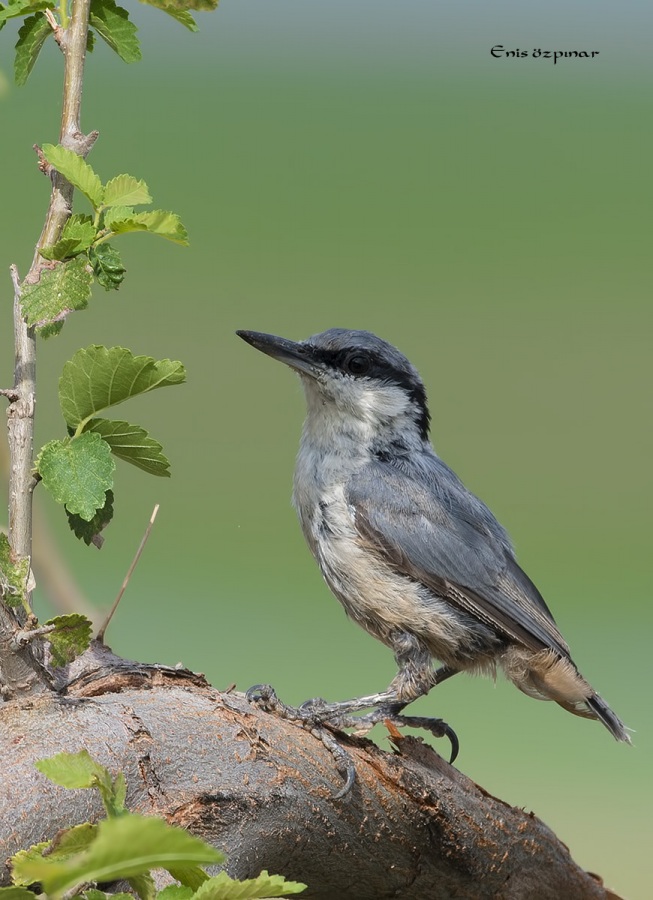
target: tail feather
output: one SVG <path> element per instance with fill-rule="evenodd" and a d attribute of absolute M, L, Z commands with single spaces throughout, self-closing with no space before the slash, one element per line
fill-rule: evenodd
<path fill-rule="evenodd" d="M 600 720 L 613 736 L 616 740 L 630 744 L 632 743 L 627 727 L 610 708 L 607 704 L 598 694 L 594 693 L 586 702 L 592 716 Z"/>

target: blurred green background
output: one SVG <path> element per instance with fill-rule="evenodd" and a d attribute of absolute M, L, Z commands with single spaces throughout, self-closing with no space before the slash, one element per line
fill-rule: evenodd
<path fill-rule="evenodd" d="M 644 199 L 651 160 L 650 3 L 511 3 L 343 0 L 322 4 L 285 0 L 225 0 L 194 36 L 152 8 L 129 8 L 140 27 L 145 61 L 127 68 L 102 44 L 88 59 L 82 125 L 101 134 L 90 161 L 104 179 L 123 171 L 147 179 L 157 205 L 180 213 L 193 241 L 187 250 L 137 234 L 120 240 L 129 275 L 118 295 L 96 289 L 90 310 L 69 320 L 61 337 L 40 345 L 37 445 L 63 433 L 55 392 L 62 363 L 81 345 L 101 343 L 186 362 L 189 384 L 132 402 L 120 412 L 161 440 L 173 464 L 173 479 L 159 481 L 118 463 L 115 518 L 101 552 L 77 543 L 47 495 L 38 498 L 66 560 L 92 603 L 103 609 L 112 602 L 156 500 L 163 504 L 156 528 L 107 638 L 117 653 L 201 669 L 219 687 L 270 681 L 290 703 L 318 695 L 338 699 L 383 689 L 395 673 L 390 653 L 346 620 L 309 557 L 289 502 L 293 464 L 303 413 L 300 385 L 289 372 L 236 339 L 236 327 L 268 331 L 299 339 L 334 325 L 372 330 L 399 346 L 419 368 L 429 390 L 435 446 L 513 534 L 521 563 L 544 592 L 582 670 L 635 732 L 633 750 L 617 744 L 598 726 L 524 697 L 506 683 L 457 678 L 414 706 L 415 713 L 442 715 L 462 739 L 458 766 L 491 792 L 544 818 L 580 862 L 627 899 L 651 897 L 652 777 L 651 650 L 651 300 L 650 213 Z M 57 138 L 61 64 L 52 44 L 23 90 L 10 84 L 14 27 L 0 35 L 0 109 L 4 171 L 0 232 L 4 273 L 11 261 L 26 273 L 48 200 L 48 183 L 37 171 L 31 145 Z M 498 42 L 507 48 L 600 50 L 595 60 L 492 59 L 489 49 Z M 11 281 L 4 277 L 4 320 L 0 326 L 0 382 L 11 384 Z"/>

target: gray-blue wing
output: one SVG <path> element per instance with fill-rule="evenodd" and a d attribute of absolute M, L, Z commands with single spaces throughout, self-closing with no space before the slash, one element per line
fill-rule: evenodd
<path fill-rule="evenodd" d="M 423 456 L 418 467 L 407 472 L 387 462 L 374 463 L 352 478 L 347 486 L 346 499 L 354 513 L 356 527 L 362 539 L 396 570 L 426 585 L 438 595 L 505 635 L 535 650 L 550 648 L 563 656 L 569 656 L 569 650 L 538 590 L 515 561 L 507 534 L 482 502 L 467 490 L 454 473 L 437 457 Z"/>

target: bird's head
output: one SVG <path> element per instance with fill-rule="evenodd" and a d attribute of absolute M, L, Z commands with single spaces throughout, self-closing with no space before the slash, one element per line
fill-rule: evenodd
<path fill-rule="evenodd" d="M 418 372 L 408 359 L 393 346 L 367 331 L 332 328 L 300 342 L 296 342 L 272 335 L 249 331 L 237 331 L 240 337 L 257 349 L 288 365 L 299 374 L 305 390 L 310 424 L 346 429 L 365 434 L 369 439 L 391 440 L 398 433 L 410 432 L 420 440 L 427 440 L 430 419 L 424 386 Z"/>

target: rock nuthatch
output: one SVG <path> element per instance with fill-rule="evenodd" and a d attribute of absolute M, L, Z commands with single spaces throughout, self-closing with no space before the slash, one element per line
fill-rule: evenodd
<path fill-rule="evenodd" d="M 535 585 L 517 564 L 508 534 L 489 510 L 436 454 L 429 441 L 430 418 L 424 386 L 416 369 L 396 348 L 368 332 L 332 328 L 300 343 L 252 331 L 236 332 L 249 344 L 298 372 L 306 395 L 307 409 L 295 470 L 293 501 L 307 542 L 328 585 L 350 617 L 394 652 L 399 671 L 385 692 L 340 703 L 310 702 L 298 711 L 325 724 L 368 727 L 386 718 L 401 724 L 422 724 L 451 738 L 456 752 L 455 734 L 440 721 L 398 715 L 405 706 L 457 672 L 495 674 L 498 665 L 517 688 L 533 698 L 554 701 L 569 712 L 601 721 L 618 741 L 631 742 L 625 726 L 579 672 L 550 611 Z M 351 712 L 374 708 L 367 716 L 352 717 Z M 432 668 L 433 657 L 443 664 L 437 671 Z"/>

